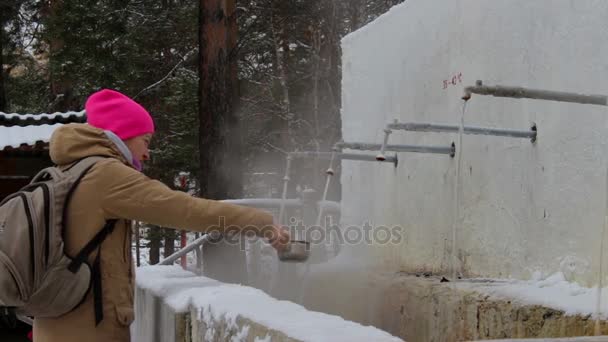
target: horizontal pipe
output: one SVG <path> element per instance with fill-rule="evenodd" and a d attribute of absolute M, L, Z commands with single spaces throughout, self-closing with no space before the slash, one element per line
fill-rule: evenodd
<path fill-rule="evenodd" d="M 207 233 L 201 237 L 197 239 L 183 248 L 166 258 L 159 263 L 161 265 L 171 265 L 183 256 L 190 252 L 194 250 L 208 241 L 209 241 L 210 237 Z"/>
<path fill-rule="evenodd" d="M 368 161 L 377 162 L 386 162 L 396 164 L 398 161 L 396 156 L 384 156 L 384 159 L 380 159 L 376 158 L 379 156 L 361 154 L 351 153 L 339 153 L 336 157 L 342 160 Z"/>
<path fill-rule="evenodd" d="M 363 154 L 349 153 L 336 153 L 336 159 L 347 160 L 370 161 L 375 161 L 395 163 L 397 162 L 397 158 L 393 156 L 386 157 L 386 160 L 377 160 L 376 156 Z M 291 152 L 289 154 L 295 158 L 312 158 L 317 157 L 323 159 L 330 159 L 332 152 L 320 152 L 304 151 L 299 152 Z"/>
<path fill-rule="evenodd" d="M 464 101 L 470 99 L 471 94 L 490 95 L 497 97 L 520 98 L 524 98 L 575 103 L 608 106 L 608 96 L 602 95 L 584 94 L 534 89 L 519 87 L 502 86 L 498 85 L 494 86 L 487 86 L 483 85 L 482 81 L 477 81 L 476 86 L 470 86 L 465 88 L 465 94 L 463 97 Z"/>
<path fill-rule="evenodd" d="M 410 145 L 386 145 L 385 149 L 386 151 L 399 152 L 427 153 L 438 154 L 445 154 L 449 155 L 454 156 L 455 152 L 455 146 L 449 146 L 445 147 L 439 146 Z M 371 151 L 379 151 L 383 145 L 377 144 L 357 142 L 340 142 L 335 145 L 338 148 L 343 148 L 356 150 Z"/>
<path fill-rule="evenodd" d="M 242 199 L 222 200 L 221 202 L 263 209 L 275 209 L 280 208 L 282 200 L 281 198 L 249 198 L 247 199 Z M 333 201 L 319 201 L 319 205 L 325 211 L 340 212 L 340 203 Z M 303 205 L 301 199 L 285 199 L 285 208 L 299 208 Z"/>
<path fill-rule="evenodd" d="M 272 209 L 279 208 L 282 202 L 281 198 L 248 198 L 246 199 L 240 199 L 222 200 L 221 202 L 238 205 L 257 208 L 262 209 Z M 285 199 L 285 208 L 296 208 L 301 206 L 301 201 L 298 199 Z"/>
<path fill-rule="evenodd" d="M 480 127 L 464 126 L 464 134 L 479 135 L 485 135 L 509 137 L 520 138 L 526 138 L 535 140 L 538 132 L 533 129 L 531 130 L 521 130 L 499 129 Z M 393 123 L 388 125 L 389 129 L 399 130 L 425 132 L 438 132 L 459 133 L 459 126 L 455 125 L 449 125 L 425 123 Z"/>

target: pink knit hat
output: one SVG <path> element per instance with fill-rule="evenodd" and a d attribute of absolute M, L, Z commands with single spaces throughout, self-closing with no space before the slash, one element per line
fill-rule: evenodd
<path fill-rule="evenodd" d="M 85 107 L 88 123 L 93 126 L 101 129 L 111 131 L 123 140 L 149 133 L 154 133 L 155 130 L 153 121 L 150 115 L 142 106 L 126 96 L 116 91 L 107 89 L 104 89 L 91 95 L 86 102 Z"/>

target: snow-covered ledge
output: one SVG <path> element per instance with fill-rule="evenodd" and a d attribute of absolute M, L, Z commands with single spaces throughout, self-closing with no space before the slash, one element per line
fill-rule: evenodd
<path fill-rule="evenodd" d="M 394 341 L 402 340 L 376 328 L 364 326 L 335 316 L 307 310 L 301 306 L 290 302 L 276 300 L 259 290 L 245 286 L 226 284 L 208 278 L 197 276 L 176 266 L 150 266 L 137 269 L 136 321 L 133 327 L 133 341 L 247 341 Z"/>

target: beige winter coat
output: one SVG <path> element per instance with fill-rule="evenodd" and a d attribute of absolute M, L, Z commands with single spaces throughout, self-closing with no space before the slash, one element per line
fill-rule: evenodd
<path fill-rule="evenodd" d="M 54 163 L 61 166 L 67 166 L 82 158 L 93 155 L 108 157 L 95 165 L 83 179 L 75 191 L 68 210 L 68 224 L 64 235 L 67 255 L 74 256 L 96 234 L 108 219 L 120 219 L 114 231 L 101 246 L 101 276 L 103 287 L 103 319 L 99 325 L 95 326 L 93 298 L 91 290 L 82 304 L 73 311 L 59 318 L 34 320 L 34 342 L 89 342 L 130 341 L 129 326 L 133 320 L 134 272 L 131 251 L 131 229 L 130 220 L 138 220 L 166 227 L 173 227 L 202 232 L 219 223 L 219 217 L 225 217 L 225 226 L 237 226 L 254 225 L 259 227 L 271 225 L 273 221 L 271 214 L 253 209 L 192 197 L 182 192 L 174 191 L 157 181 L 150 179 L 130 166 L 116 147 L 101 130 L 85 124 L 70 124 L 58 128 L 53 135 L 50 144 L 50 154 Z M 96 255 L 94 252 L 89 261 L 91 263 Z"/>

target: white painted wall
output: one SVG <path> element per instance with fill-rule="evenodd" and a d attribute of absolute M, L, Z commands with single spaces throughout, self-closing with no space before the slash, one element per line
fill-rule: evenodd
<path fill-rule="evenodd" d="M 461 113 L 463 88 L 481 78 L 485 83 L 588 93 L 608 94 L 608 0 L 408 0 L 373 23 L 343 39 L 343 135 L 345 141 L 382 142 L 384 124 L 395 118 L 403 122 L 427 122 L 457 124 Z M 535 122 L 538 127 L 538 142 L 533 145 L 529 140 L 465 135 L 462 149 L 462 174 L 461 211 L 464 220 L 457 230 L 457 253 L 460 257 L 459 269 L 472 276 L 528 278 L 564 270 L 568 278 L 590 286 L 598 280 L 600 240 L 605 212 L 608 108 L 604 107 L 529 100 L 513 100 L 473 95 L 464 118 L 467 125 L 527 129 Z M 368 258 L 392 271 L 426 270 L 449 273 L 454 212 L 454 188 L 457 160 L 444 156 L 401 153 L 397 169 L 387 164 L 343 162 L 343 223 L 355 225 L 370 219 L 375 225 L 401 224 L 406 230 L 406 241 L 397 245 L 375 246 Z M 447 145 L 458 140 L 457 134 L 401 132 L 392 133 L 390 144 Z M 443 90 L 443 80 L 460 73 L 464 82 Z"/>

